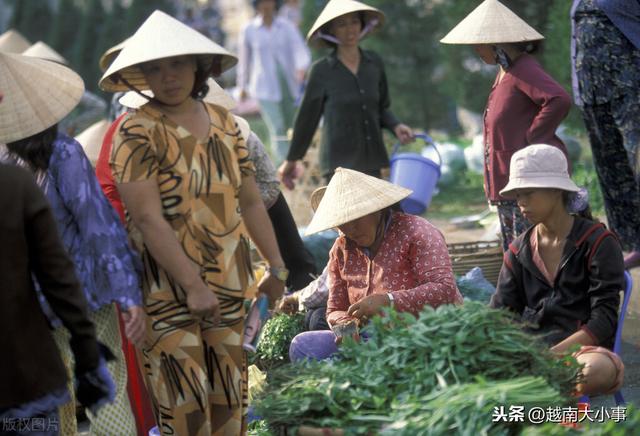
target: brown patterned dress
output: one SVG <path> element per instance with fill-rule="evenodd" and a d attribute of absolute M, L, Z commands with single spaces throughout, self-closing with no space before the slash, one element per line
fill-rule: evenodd
<path fill-rule="evenodd" d="M 145 246 L 142 235 L 128 216 L 127 223 L 129 234 L 144 263 L 143 282 L 147 320 L 147 344 L 143 350 L 145 379 L 150 392 L 159 429 L 165 435 L 235 435 L 244 433 L 246 401 L 246 362 L 242 344 L 244 324 L 244 297 L 254 284 L 249 252 L 249 240 L 241 217 L 238 198 L 243 176 L 254 175 L 254 168 L 234 118 L 225 109 L 212 105 L 205 105 L 211 121 L 206 141 L 199 141 L 185 129 L 148 104 L 124 119 L 114 141 L 110 163 L 117 183 L 157 180 L 163 208 L 163 214 L 188 257 L 200 267 L 202 278 L 219 299 L 221 307 L 221 324 L 214 329 L 209 321 L 193 318 L 186 305 L 186 294 L 156 262 Z"/>

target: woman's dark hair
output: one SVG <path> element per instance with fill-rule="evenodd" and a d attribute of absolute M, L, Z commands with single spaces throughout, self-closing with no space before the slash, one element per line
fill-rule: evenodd
<path fill-rule="evenodd" d="M 53 143 L 57 137 L 58 128 L 57 123 L 47 129 L 29 137 L 6 144 L 9 151 L 12 156 L 17 157 L 25 161 L 34 172 L 39 171 L 48 171 L 49 163 L 53 149 Z"/>
<path fill-rule="evenodd" d="M 534 54 L 538 52 L 541 48 L 542 42 L 540 41 L 527 41 L 525 42 L 513 43 L 507 44 L 513 47 L 518 51 L 523 53 Z"/>
<path fill-rule="evenodd" d="M 330 31 L 331 25 L 331 20 L 320 28 L 319 31 L 325 34 L 328 34 L 334 36 Z M 357 12 L 361 23 L 361 29 L 364 29 L 366 26 L 366 16 L 364 12 Z M 337 49 L 337 44 L 331 41 L 323 40 L 323 42 L 333 49 Z"/>
<path fill-rule="evenodd" d="M 191 93 L 191 97 L 200 100 L 206 96 L 209 90 L 209 86 L 207 84 L 207 79 L 212 76 L 217 78 L 221 73 L 221 58 L 218 56 L 214 56 L 211 65 L 205 65 L 205 62 L 201 58 L 196 57 L 197 68 L 195 74 L 195 79 L 193 89 Z"/>
<path fill-rule="evenodd" d="M 264 0 L 253 0 L 252 3 L 254 9 L 257 8 L 258 4 Z M 277 10 L 281 7 L 282 3 L 282 0 L 276 0 L 276 10 Z"/>
<path fill-rule="evenodd" d="M 576 213 L 570 212 L 571 214 L 593 221 L 599 221 L 593 217 L 591 207 L 587 203 L 586 208 Z M 562 191 L 562 199 L 563 203 L 567 208 L 571 203 L 573 199 L 574 194 L 568 191 Z"/>

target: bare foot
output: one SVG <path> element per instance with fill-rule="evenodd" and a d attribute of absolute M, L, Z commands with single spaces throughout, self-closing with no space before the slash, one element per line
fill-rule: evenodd
<path fill-rule="evenodd" d="M 624 259 L 624 263 L 625 269 L 630 269 L 635 268 L 640 266 L 640 251 L 634 251 L 626 255 Z"/>

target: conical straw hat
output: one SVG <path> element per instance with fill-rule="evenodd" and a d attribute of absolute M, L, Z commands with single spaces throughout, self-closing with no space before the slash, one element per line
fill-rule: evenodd
<path fill-rule="evenodd" d="M 203 101 L 217 105 L 229 110 L 233 109 L 237 106 L 236 102 L 214 79 L 210 78 L 206 81 L 209 88 L 207 95 L 203 99 Z M 137 109 L 147 103 L 149 101 L 134 91 L 128 91 L 117 101 L 122 105 L 128 108 Z M 141 92 L 149 97 L 153 97 L 153 91 L 146 90 Z"/>
<path fill-rule="evenodd" d="M 312 192 L 310 199 L 311 206 L 314 212 L 317 210 L 320 203 L 323 198 L 327 188 L 327 186 L 323 186 L 316 189 Z"/>
<path fill-rule="evenodd" d="M 23 36 L 16 30 L 11 29 L 0 35 L 0 52 L 9 53 L 21 53 L 30 47 L 31 43 Z"/>
<path fill-rule="evenodd" d="M 0 108 L 0 143 L 8 143 L 29 137 L 50 127 L 62 120 L 77 104 L 80 100 L 84 91 L 84 84 L 81 78 L 69 68 L 57 63 L 16 54 L 0 53 L 0 88 L 5 96 Z"/>
<path fill-rule="evenodd" d="M 23 55 L 43 59 L 48 60 L 62 64 L 68 64 L 65 58 L 45 43 L 41 41 L 38 41 L 22 53 Z"/>
<path fill-rule="evenodd" d="M 99 61 L 99 66 L 102 72 L 105 72 L 113 61 L 118 55 L 124 46 L 130 38 L 128 38 L 116 45 L 106 50 L 104 54 L 101 57 Z"/>
<path fill-rule="evenodd" d="M 306 230 L 306 235 L 317 233 L 346 223 L 383 209 L 396 203 L 410 195 L 412 191 L 380 179 L 356 171 L 343 168 L 337 168 L 333 177 L 328 185 L 323 197 L 319 204 L 311 222 Z"/>
<path fill-rule="evenodd" d="M 76 141 L 81 144 L 92 165 L 95 166 L 99 156 L 105 134 L 109 128 L 110 124 L 106 118 L 95 123 L 75 137 Z"/>
<path fill-rule="evenodd" d="M 447 44 L 488 44 L 513 43 L 540 40 L 545 38 L 509 9 L 497 0 L 485 0 L 439 42 Z"/>
<path fill-rule="evenodd" d="M 307 42 L 322 45 L 324 41 L 316 35 L 324 25 L 336 18 L 354 12 L 364 12 L 366 17 L 364 21 L 378 20 L 374 28 L 379 28 L 384 24 L 385 18 L 383 12 L 375 8 L 354 0 L 330 0 L 316 20 L 307 35 Z"/>
<path fill-rule="evenodd" d="M 213 61 L 214 57 L 221 57 L 221 66 L 222 72 L 237 64 L 237 58 L 222 47 L 200 33 L 163 12 L 156 10 L 149 17 L 126 43 L 123 48 L 104 74 L 99 84 L 103 90 L 113 92 L 131 90 L 120 77 L 139 90 L 150 89 L 138 65 L 145 62 L 169 57 L 187 55 L 199 55 L 199 61 L 206 64 L 208 68 Z"/>

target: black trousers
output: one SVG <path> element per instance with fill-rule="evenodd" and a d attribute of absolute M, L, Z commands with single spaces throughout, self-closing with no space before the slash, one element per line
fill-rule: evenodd
<path fill-rule="evenodd" d="M 380 169 L 376 170 L 362 172 L 365 174 L 378 178 L 382 178 L 381 171 Z M 332 171 L 331 172 L 324 174 L 325 181 L 327 185 L 328 185 L 335 173 L 336 172 Z"/>
<path fill-rule="evenodd" d="M 287 286 L 294 290 L 299 290 L 307 286 L 312 280 L 317 273 L 313 256 L 306 248 L 300 236 L 295 222 L 284 196 L 280 193 L 277 200 L 272 207 L 267 210 L 272 223 L 279 248 L 285 264 L 290 273 L 287 282 Z"/>

